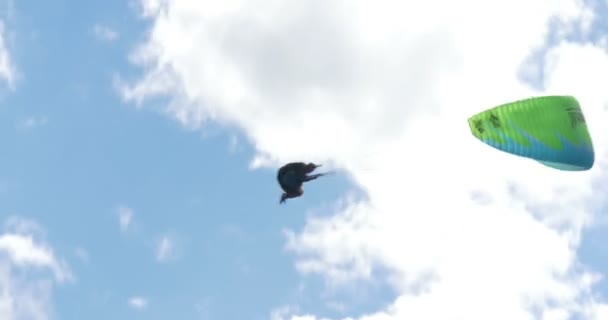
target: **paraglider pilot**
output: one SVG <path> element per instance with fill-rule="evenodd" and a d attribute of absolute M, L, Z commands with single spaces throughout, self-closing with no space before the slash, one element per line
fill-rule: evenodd
<path fill-rule="evenodd" d="M 293 162 L 283 166 L 278 170 L 277 179 L 284 192 L 281 196 L 280 203 L 284 203 L 288 199 L 302 196 L 304 192 L 302 187 L 303 183 L 316 179 L 327 174 L 328 173 L 321 173 L 310 175 L 315 169 L 321 166 L 313 163 Z"/>

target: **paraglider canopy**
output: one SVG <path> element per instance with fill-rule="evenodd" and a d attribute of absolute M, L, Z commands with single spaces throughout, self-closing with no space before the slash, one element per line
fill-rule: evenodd
<path fill-rule="evenodd" d="M 594 162 L 594 148 L 583 113 L 577 100 L 571 96 L 544 96 L 521 100 L 501 105 L 481 112 L 468 119 L 469 126 L 473 135 L 483 142 L 495 148 L 505 152 L 535 160 L 546 166 L 563 171 L 582 171 L 592 169 Z"/>

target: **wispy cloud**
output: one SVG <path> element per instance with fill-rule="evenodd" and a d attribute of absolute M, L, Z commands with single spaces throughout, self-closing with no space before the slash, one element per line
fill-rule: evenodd
<path fill-rule="evenodd" d="M 47 124 L 48 122 L 48 118 L 44 116 L 30 116 L 18 122 L 18 127 L 21 129 L 31 129 L 43 126 Z"/>
<path fill-rule="evenodd" d="M 21 267 L 26 267 L 30 266 L 40 268 L 46 268 L 52 270 L 56 280 L 61 282 L 72 279 L 72 275 L 70 270 L 65 262 L 56 258 L 52 248 L 40 239 L 36 239 L 36 237 L 40 238 L 44 235 L 35 231 L 42 230 L 38 225 L 29 220 L 12 217 L 6 225 L 10 230 L 0 235 L 0 252 L 3 252 L 14 265 Z"/>
<path fill-rule="evenodd" d="M 57 257 L 51 246 L 45 242 L 42 228 L 32 221 L 16 217 L 12 217 L 6 224 L 5 230 L 0 233 L 0 257 L 2 257 L 0 265 L 0 287 L 2 291 L 0 298 L 0 319 L 48 319 L 52 312 L 52 296 L 53 282 L 61 283 L 73 279 L 69 266 L 64 261 Z"/>
<path fill-rule="evenodd" d="M 4 79 L 8 84 L 11 89 L 15 89 L 16 68 L 14 65 L 12 58 L 7 46 L 6 37 L 6 31 L 4 22 L 0 20 L 0 77 Z"/>
<path fill-rule="evenodd" d="M 99 24 L 96 24 L 93 28 L 94 33 L 99 39 L 110 42 L 113 41 L 118 38 L 118 32 L 108 26 L 103 25 Z"/>
<path fill-rule="evenodd" d="M 148 301 L 146 298 L 138 296 L 133 296 L 135 297 L 131 297 L 128 301 L 129 306 L 135 309 L 141 310 L 146 308 L 148 305 Z"/>
<path fill-rule="evenodd" d="M 45 237 L 46 234 L 43 228 L 37 223 L 31 220 L 22 218 L 18 216 L 12 215 L 7 218 L 4 224 L 5 229 L 12 233 L 19 234 L 33 234 L 39 237 Z"/>
<path fill-rule="evenodd" d="M 157 261 L 162 262 L 166 262 L 173 256 L 175 247 L 174 242 L 175 241 L 167 235 L 163 235 L 157 245 L 156 255 Z"/>
<path fill-rule="evenodd" d="M 126 232 L 131 224 L 132 223 L 133 215 L 134 214 L 132 209 L 128 207 L 124 206 L 119 206 L 117 210 L 118 212 L 119 225 L 122 232 Z"/>
<path fill-rule="evenodd" d="M 279 307 L 272 310 L 271 309 L 270 319 L 273 320 L 293 320 L 290 316 L 295 313 L 299 309 L 298 306 L 292 305 L 284 305 L 286 306 Z M 312 316 L 310 320 L 317 320 L 313 317 Z M 304 318 L 302 319 L 306 320 L 310 319 Z"/>

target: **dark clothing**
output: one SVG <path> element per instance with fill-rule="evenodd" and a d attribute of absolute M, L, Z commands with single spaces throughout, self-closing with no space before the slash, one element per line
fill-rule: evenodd
<path fill-rule="evenodd" d="M 285 165 L 278 170 L 277 179 L 283 191 L 289 194 L 298 192 L 304 182 L 307 181 L 308 165 L 302 162 L 293 162 Z"/>
<path fill-rule="evenodd" d="M 303 183 L 316 179 L 321 176 L 325 175 L 328 173 L 323 173 L 308 175 L 320 166 L 313 163 L 293 162 L 285 165 L 278 170 L 277 179 L 279 184 L 284 192 L 281 197 L 280 203 L 284 203 L 286 199 L 300 197 L 304 192 L 302 187 Z"/>

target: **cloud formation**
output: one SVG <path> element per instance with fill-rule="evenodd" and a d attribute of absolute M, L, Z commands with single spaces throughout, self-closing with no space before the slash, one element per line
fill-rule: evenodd
<path fill-rule="evenodd" d="M 44 240 L 42 229 L 31 221 L 13 217 L 8 220 L 5 228 L 0 235 L 0 318 L 8 320 L 30 319 L 37 320 L 51 319 L 53 313 L 52 306 L 52 298 L 53 286 L 57 283 L 61 283 L 72 280 L 73 276 L 67 263 L 57 257 L 53 250 Z"/>
<path fill-rule="evenodd" d="M 93 28 L 93 31 L 96 37 L 102 40 L 110 42 L 116 40 L 118 37 L 118 32 L 108 26 L 103 25 L 99 24 L 95 24 Z"/>
<path fill-rule="evenodd" d="M 173 99 L 164 112 L 189 128 L 199 128 L 210 120 L 241 129 L 259 152 L 258 165 L 275 165 L 279 162 L 303 158 L 330 162 L 349 173 L 354 183 L 367 192 L 367 199 L 345 198 L 337 204 L 331 216 L 311 217 L 302 231 L 285 230 L 289 249 L 296 255 L 298 271 L 322 275 L 334 286 L 355 282 L 380 281 L 390 284 L 398 293 L 389 308 L 351 317 L 362 320 L 417 319 L 571 319 L 575 314 L 598 320 L 607 307 L 591 293 L 600 274 L 580 263 L 575 254 L 585 227 L 596 222 L 594 212 L 603 205 L 602 182 L 607 178 L 608 136 L 602 133 L 608 118 L 608 95 L 602 84 L 608 83 L 608 56 L 601 45 L 607 39 L 590 39 L 598 15 L 591 3 L 572 0 L 455 1 L 443 0 L 403 2 L 381 1 L 311 1 L 294 3 L 285 1 L 142 1 L 142 14 L 155 21 L 148 39 L 131 57 L 146 71 L 139 82 L 121 87 L 125 99 L 141 105 L 148 99 L 169 94 Z M 540 94 L 573 94 L 581 101 L 594 138 L 597 155 L 595 170 L 576 174 L 560 172 L 488 148 L 471 137 L 466 120 L 471 114 L 504 102 Z M 294 313 L 280 315 L 285 319 L 322 319 L 322 315 L 299 317 Z M 573 41 L 575 31 L 582 40 Z"/>
<path fill-rule="evenodd" d="M 168 236 L 167 237 L 166 235 L 161 237 L 160 241 L 158 243 L 156 251 L 156 257 L 157 261 L 161 262 L 165 262 L 169 260 L 172 256 L 174 252 L 174 243 L 172 239 Z"/>
<path fill-rule="evenodd" d="M 7 34 L 5 25 L 4 21 L 0 20 L 0 78 L 3 78 L 11 89 L 14 89 L 15 85 L 16 77 L 16 68 L 8 48 L 7 45 Z"/>
<path fill-rule="evenodd" d="M 18 127 L 21 129 L 27 130 L 32 129 L 46 125 L 48 122 L 48 118 L 44 116 L 29 116 L 18 123 Z"/>
<path fill-rule="evenodd" d="M 119 222 L 119 224 L 121 231 L 126 232 L 131 224 L 133 217 L 133 211 L 131 208 L 124 206 L 119 206 L 117 210 L 118 214 Z"/>
<path fill-rule="evenodd" d="M 144 299 L 146 298 L 136 296 L 129 299 L 128 304 L 133 308 L 139 310 L 145 309 L 147 307 L 148 303 L 147 299 Z"/>

